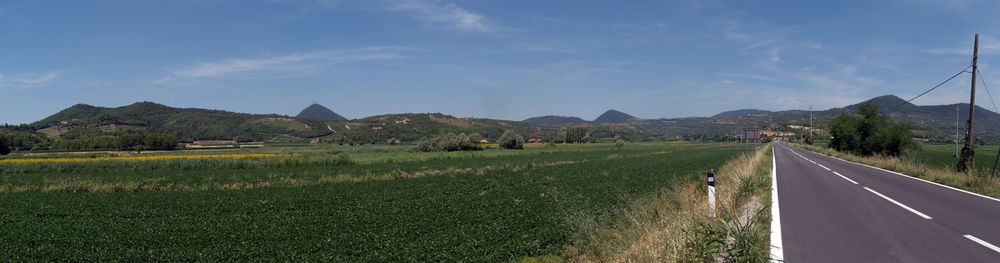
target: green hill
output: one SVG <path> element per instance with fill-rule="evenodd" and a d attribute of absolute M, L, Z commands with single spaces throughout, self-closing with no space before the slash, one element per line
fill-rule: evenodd
<path fill-rule="evenodd" d="M 301 111 L 296 117 L 300 119 L 307 119 L 325 121 L 344 121 L 348 120 L 348 119 L 319 104 L 315 103 L 309 106 Z"/>
<path fill-rule="evenodd" d="M 593 122 L 598 123 L 628 123 L 635 120 L 638 120 L 638 118 L 622 112 L 613 109 L 607 111 L 595 119 Z"/>
<path fill-rule="evenodd" d="M 286 134 L 299 137 L 312 137 L 326 135 L 330 131 L 324 131 L 322 123 L 317 121 L 296 119 L 274 114 L 269 115 L 238 113 L 225 111 L 190 108 L 175 108 L 151 102 L 140 102 L 116 108 L 97 107 L 83 104 L 77 104 L 42 120 L 31 124 L 35 129 L 51 137 L 59 137 L 75 139 L 98 135 L 117 135 L 129 133 L 162 133 L 174 135 L 181 141 L 188 141 L 204 139 L 221 139 L 260 140 L 266 137 L 281 134 Z M 300 125 L 288 125 L 289 121 Z"/>

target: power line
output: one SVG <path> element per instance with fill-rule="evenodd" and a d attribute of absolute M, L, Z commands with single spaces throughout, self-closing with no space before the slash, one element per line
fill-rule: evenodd
<path fill-rule="evenodd" d="M 994 111 L 1000 113 L 1000 111 L 995 103 L 994 99 L 989 90 L 987 86 L 982 73 L 977 69 L 978 76 L 982 84 L 984 89 L 987 93 L 991 101 L 991 103 L 994 109 Z"/>
<path fill-rule="evenodd" d="M 968 69 L 972 67 L 972 65 L 969 65 L 969 66 L 963 69 L 949 78 L 926 91 L 910 99 L 903 103 L 898 104 L 892 107 L 895 108 L 909 102 L 910 102 L 928 93 L 941 86 L 955 78 L 963 73 L 967 72 Z"/>
<path fill-rule="evenodd" d="M 976 70 L 979 75 L 980 80 L 983 85 L 984 91 L 985 89 L 987 93 L 991 100 L 991 103 L 994 108 L 995 113 L 996 112 L 1000 112 L 997 107 L 995 103 L 992 95 L 991 95 L 984 78 L 982 73 L 977 68 Z M 997 167 L 1000 162 L 1000 149 L 998 149 L 998 152 L 996 157 L 995 158 L 994 165 L 992 169 L 990 178 L 992 179 L 996 174 Z"/>

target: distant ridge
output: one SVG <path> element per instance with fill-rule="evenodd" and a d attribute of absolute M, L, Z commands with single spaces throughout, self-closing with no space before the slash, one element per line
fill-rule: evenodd
<path fill-rule="evenodd" d="M 755 109 L 742 109 L 736 110 L 726 111 L 715 115 L 710 118 L 729 118 L 738 117 L 742 116 L 755 114 L 770 113 L 770 111 Z"/>
<path fill-rule="evenodd" d="M 622 112 L 612 109 L 607 111 L 594 120 L 593 122 L 598 123 L 628 123 L 634 120 L 637 120 L 638 118 Z"/>
<path fill-rule="evenodd" d="M 89 139 L 107 135 L 114 136 L 132 133 L 164 133 L 173 135 L 182 141 L 209 139 L 235 139 L 242 141 L 308 142 L 315 139 L 340 143 L 383 143 L 391 139 L 412 142 L 424 137 L 450 133 L 478 133 L 488 138 L 497 138 L 508 128 L 529 137 L 556 140 L 565 135 L 565 124 L 586 127 L 592 138 L 607 139 L 621 137 L 654 140 L 696 140 L 721 139 L 731 134 L 735 129 L 748 125 L 768 126 L 772 129 L 808 123 L 811 114 L 817 126 L 822 128 L 837 115 L 857 113 L 858 103 L 824 110 L 789 110 L 768 112 L 757 110 L 740 110 L 725 112 L 712 117 L 641 119 L 616 110 L 609 110 L 591 122 L 568 116 L 540 116 L 521 121 L 455 117 L 438 113 L 430 114 L 389 114 L 343 121 L 343 117 L 318 104 L 309 107 L 328 116 L 337 116 L 342 121 L 328 121 L 292 117 L 274 114 L 252 114 L 193 108 L 175 108 L 151 102 L 140 102 L 124 106 L 111 108 L 80 104 L 74 105 L 44 119 L 25 126 L 13 127 L 0 132 L 16 132 L 42 139 L 61 140 Z M 951 142 L 956 120 L 956 107 L 962 122 L 968 117 L 969 105 L 965 103 L 942 105 L 914 105 L 896 96 L 886 95 L 864 101 L 879 106 L 879 112 L 892 119 L 910 122 L 919 133 L 917 139 L 933 142 Z M 988 142 L 1000 142 L 1000 114 L 977 106 L 975 115 L 976 139 Z M 302 118 L 314 110 L 303 110 Z"/>
<path fill-rule="evenodd" d="M 569 124 L 588 123 L 587 121 L 577 117 L 567 116 L 545 115 L 547 116 L 542 116 L 529 118 L 524 120 L 523 122 L 539 125 Z"/>
<path fill-rule="evenodd" d="M 300 119 L 307 119 L 327 121 L 343 121 L 348 119 L 317 103 L 314 103 L 302 110 L 296 117 Z"/>
<path fill-rule="evenodd" d="M 182 141 L 206 139 L 238 139 L 242 141 L 259 140 L 274 134 L 288 134 L 293 136 L 312 137 L 331 133 L 316 121 L 301 121 L 274 114 L 252 114 L 193 108 L 175 108 L 152 102 L 138 102 L 129 105 L 111 108 L 80 104 L 74 105 L 35 123 L 30 124 L 39 131 L 45 131 L 46 136 L 68 139 L 89 138 L 105 135 L 118 135 L 130 133 L 163 133 L 173 135 Z"/>

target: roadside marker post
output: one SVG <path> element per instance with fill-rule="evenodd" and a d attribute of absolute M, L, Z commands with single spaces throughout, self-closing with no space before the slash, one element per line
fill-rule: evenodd
<path fill-rule="evenodd" d="M 714 217 L 715 215 L 714 210 L 715 212 L 715 177 L 713 172 L 709 171 L 707 174 L 708 196 L 708 209 L 710 216 Z"/>

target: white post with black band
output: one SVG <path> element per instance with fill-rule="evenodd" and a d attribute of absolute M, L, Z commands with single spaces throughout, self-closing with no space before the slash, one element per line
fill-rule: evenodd
<path fill-rule="evenodd" d="M 710 216 L 714 217 L 715 215 L 715 178 L 714 174 L 711 170 L 707 173 L 708 195 L 708 209 Z"/>

